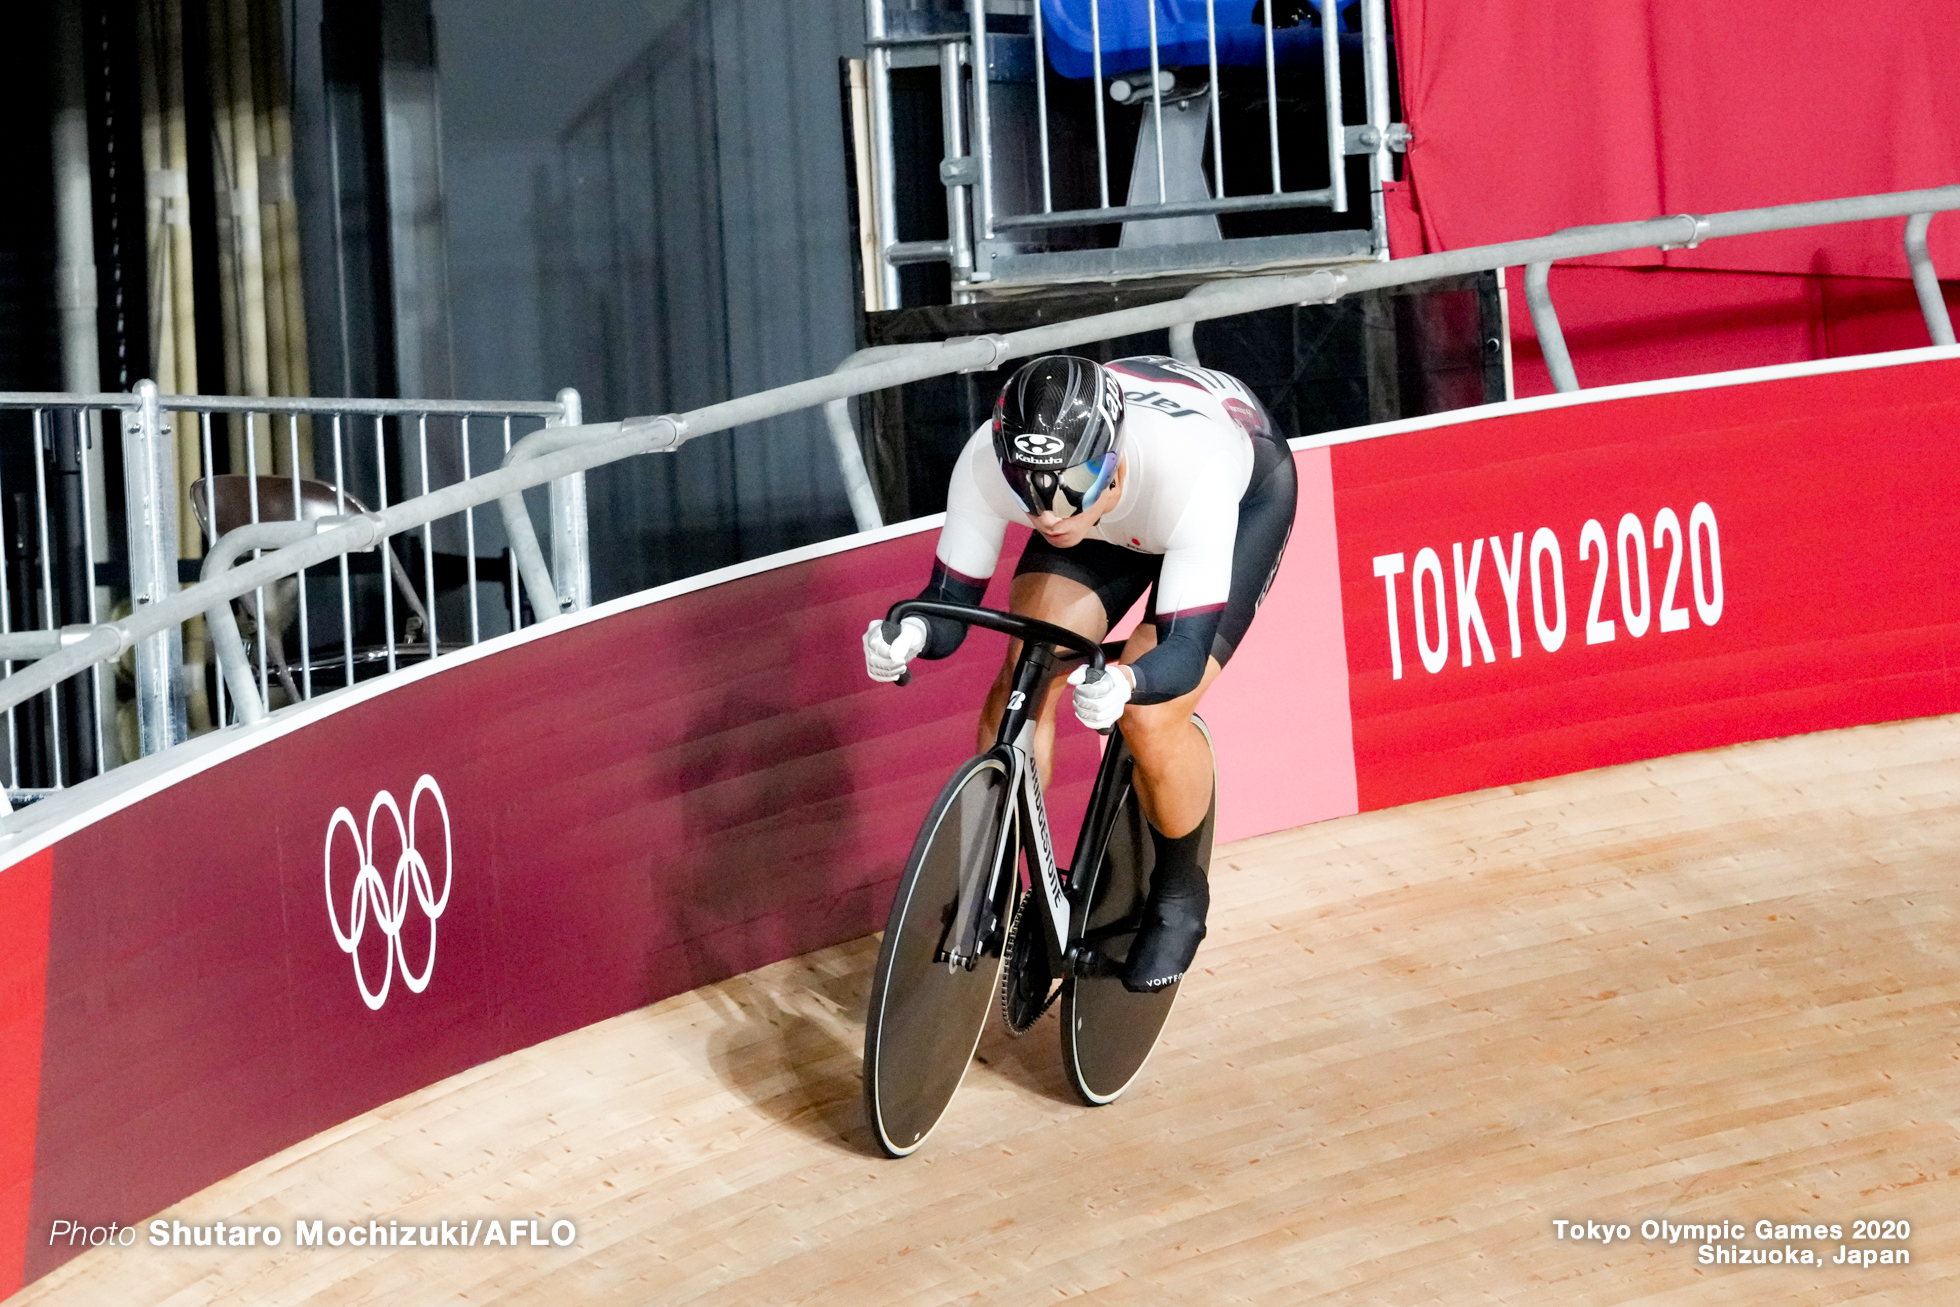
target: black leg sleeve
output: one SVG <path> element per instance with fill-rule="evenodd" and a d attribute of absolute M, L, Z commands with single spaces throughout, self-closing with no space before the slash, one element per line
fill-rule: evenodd
<path fill-rule="evenodd" d="M 1215 814 L 1215 801 L 1203 821 L 1189 834 L 1172 840 L 1150 826 L 1156 858 L 1143 920 L 1123 973 L 1124 987 L 1134 992 L 1152 992 L 1176 982 L 1186 973 L 1205 934 L 1209 903 L 1208 873 L 1202 859 L 1210 841 Z"/>

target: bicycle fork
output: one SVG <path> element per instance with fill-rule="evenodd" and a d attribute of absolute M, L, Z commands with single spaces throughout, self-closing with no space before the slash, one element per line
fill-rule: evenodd
<path fill-rule="evenodd" d="M 1018 823 L 1029 834 L 1023 841 L 1036 891 L 1045 900 L 1051 956 L 1063 958 L 1067 954 L 1071 915 L 1070 903 L 1055 856 L 1045 803 L 1032 759 L 1024 761 L 1019 778 L 1017 813 Z"/>
<path fill-rule="evenodd" d="M 1015 852 L 1025 851 L 1034 883 L 1047 908 L 1048 941 L 1053 958 L 1068 957 L 1072 906 L 1057 860 L 1033 751 L 1037 707 L 1059 665 L 1051 651 L 1037 646 L 1024 652 L 992 752 L 1003 763 L 1012 799 L 990 859 L 973 861 L 963 881 L 959 901 L 934 960 L 971 970 L 1000 934 L 1005 912 L 1012 912 L 1018 883 Z"/>
<path fill-rule="evenodd" d="M 989 857 L 973 859 L 962 882 L 960 896 L 934 960 L 971 970 L 999 936 L 1005 912 L 1012 910 L 1018 883 L 1016 852 L 1024 852 L 1035 883 L 1048 908 L 1049 940 L 1057 957 L 1065 952 L 1071 905 L 1055 858 L 1045 805 L 1033 760 L 1024 738 L 1011 745 L 996 745 L 1013 796 Z M 1022 732 L 1031 737 L 1031 722 Z"/>
<path fill-rule="evenodd" d="M 987 857 L 971 859 L 963 877 L 956 907 L 934 960 L 945 963 L 949 971 L 958 968 L 972 971 L 1001 929 L 1001 904 L 1013 902 L 1002 879 L 1013 874 L 1014 854 L 1019 841 L 1016 809 L 1010 805 L 1005 812 Z M 1022 759 L 1009 749 L 1003 759 L 1009 787 L 1018 786 L 1024 770 Z"/>

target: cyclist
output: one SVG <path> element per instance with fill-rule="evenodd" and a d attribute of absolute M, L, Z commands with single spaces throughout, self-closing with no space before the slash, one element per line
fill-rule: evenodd
<path fill-rule="evenodd" d="M 1095 730 L 1121 721 L 1135 760 L 1134 787 L 1152 831 L 1157 860 L 1145 916 L 1121 979 L 1132 991 L 1151 992 L 1181 980 L 1204 936 L 1210 889 L 1198 849 L 1212 817 L 1212 752 L 1190 716 L 1245 634 L 1277 568 L 1294 519 L 1297 481 L 1290 451 L 1257 398 L 1236 378 L 1160 356 L 1131 357 L 1103 365 L 1075 356 L 1046 356 L 1025 364 L 1005 383 L 990 422 L 975 432 L 955 465 L 931 580 L 919 597 L 975 605 L 996 567 L 1010 521 L 1035 529 L 1014 572 L 1010 609 L 1098 640 L 1150 589 L 1151 605 L 1108 676 L 1086 684 L 1082 667 L 1069 676 L 1076 717 Z M 964 623 L 912 616 L 889 643 L 874 619 L 863 639 L 868 674 L 877 681 L 895 681 L 913 657 L 946 658 L 963 642 Z M 981 714 L 979 748 L 990 747 L 1009 693 L 1019 644 L 1013 642 Z M 1039 706 L 1035 752 L 1045 782 L 1050 773 L 1059 681 Z"/>

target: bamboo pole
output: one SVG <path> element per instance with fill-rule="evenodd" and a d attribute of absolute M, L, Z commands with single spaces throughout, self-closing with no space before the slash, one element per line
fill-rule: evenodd
<path fill-rule="evenodd" d="M 296 396 L 310 395 L 310 364 L 307 339 L 298 211 L 292 181 L 294 167 L 290 85 L 284 58 L 286 41 L 281 0 L 256 0 L 261 18 L 260 64 L 266 75 L 270 153 L 263 158 L 261 183 L 269 203 L 268 229 L 279 252 L 286 386 L 279 393 Z M 303 418 L 298 425 L 299 474 L 310 477 L 313 469 L 311 418 Z M 280 443 L 277 457 L 291 461 L 287 449 Z"/>
<path fill-rule="evenodd" d="M 178 194 L 172 210 L 169 228 L 173 284 L 172 299 L 175 318 L 173 333 L 178 364 L 178 393 L 198 393 L 198 361 L 192 237 L 188 188 L 189 147 L 186 122 L 186 86 L 182 54 L 184 46 L 183 0 L 159 0 L 166 19 L 163 30 L 168 58 L 163 61 L 165 104 L 164 138 L 171 170 L 184 181 L 176 185 Z M 179 422 L 179 446 L 182 451 L 186 430 L 194 433 L 195 419 Z M 198 458 L 179 458 L 180 469 L 199 466 Z"/>
<path fill-rule="evenodd" d="M 266 346 L 263 244 L 259 202 L 257 133 L 252 91 L 252 47 L 248 14 L 241 0 L 208 0 L 214 135 L 214 172 L 219 194 L 221 281 L 226 347 L 225 369 L 228 394 L 265 396 L 270 393 L 269 359 Z M 272 442 L 264 424 L 247 413 L 230 419 L 228 445 L 232 470 L 273 472 Z"/>
<path fill-rule="evenodd" d="M 157 40 L 146 45 L 146 79 L 153 79 L 157 89 L 156 135 L 159 153 L 158 171 L 151 173 L 156 187 L 163 192 L 162 229 L 150 248 L 163 254 L 161 273 L 152 272 L 168 306 L 167 315 L 153 312 L 153 327 L 160 342 L 154 376 L 164 393 L 199 394 L 195 287 L 188 179 L 188 151 L 183 60 L 183 0 L 146 0 Z M 178 454 L 179 477 L 185 490 L 203 471 L 196 414 L 172 414 Z M 193 516 L 180 513 L 180 556 L 195 559 L 203 554 L 202 541 Z M 166 342 L 171 353 L 167 361 L 161 351 Z"/>
<path fill-rule="evenodd" d="M 230 44 L 227 32 L 225 0 L 188 0 L 206 6 L 207 82 L 211 99 L 214 202 L 218 238 L 220 309 L 224 356 L 225 394 L 240 394 L 243 383 L 242 358 L 239 348 L 238 242 L 235 198 L 238 186 L 234 140 L 235 131 L 230 112 Z M 235 467 L 243 464 L 243 449 L 234 439 L 231 450 Z"/>
<path fill-rule="evenodd" d="M 252 122 L 253 173 L 261 255 L 259 287 L 269 394 L 294 395 L 290 378 L 284 269 L 285 247 L 280 235 L 278 200 L 280 167 L 272 130 L 270 67 L 277 62 L 266 28 L 262 0 L 230 0 L 236 23 L 245 40 L 246 56 L 235 85 L 249 95 L 246 103 Z M 283 462 L 283 449 L 274 456 Z"/>
<path fill-rule="evenodd" d="M 263 230 L 260 222 L 258 120 L 254 102 L 253 51 L 248 8 L 244 0 L 222 0 L 229 43 L 229 109 L 232 128 L 233 174 L 236 180 L 234 212 L 237 246 L 242 395 L 270 395 L 269 356 L 265 329 L 266 313 Z M 261 458 L 262 469 L 270 466 Z"/>
<path fill-rule="evenodd" d="M 150 263 L 151 375 L 164 393 L 197 394 L 197 362 L 182 55 L 182 0 L 144 0 L 137 11 L 143 119 L 142 137 L 146 175 L 146 241 Z M 202 620 L 186 623 L 184 638 L 188 726 L 196 734 L 213 728 L 210 704 L 204 688 L 210 643 Z M 179 495 L 184 497 L 203 469 L 198 416 L 178 411 L 170 415 L 176 442 Z M 193 513 L 179 512 L 178 556 L 195 559 L 203 554 L 203 541 Z"/>
<path fill-rule="evenodd" d="M 170 264 L 173 250 L 168 234 L 177 190 L 170 168 L 165 127 L 164 65 L 169 58 L 164 35 L 159 29 L 163 6 L 156 0 L 145 0 L 137 12 L 142 118 L 141 136 L 145 174 L 146 229 L 149 275 L 149 321 L 152 349 L 150 373 L 164 393 L 180 393 L 174 336 L 175 314 L 172 296 L 175 284 Z"/>

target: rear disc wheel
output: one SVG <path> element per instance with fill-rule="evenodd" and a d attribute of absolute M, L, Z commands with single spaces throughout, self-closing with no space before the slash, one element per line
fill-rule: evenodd
<path fill-rule="evenodd" d="M 1126 1091 L 1140 1073 L 1174 1007 L 1181 981 L 1149 993 L 1132 993 L 1123 986 L 1121 974 L 1144 913 L 1155 862 L 1155 845 L 1135 792 L 1125 778 L 1105 848 L 1080 896 L 1088 904 L 1081 949 L 1095 953 L 1089 973 L 1070 976 L 1063 989 L 1061 1014 L 1064 1067 L 1072 1088 L 1087 1105 L 1107 1105 Z M 1201 865 L 1209 865 L 1211 842 L 1208 830 L 1200 850 Z"/>
<path fill-rule="evenodd" d="M 1143 912 L 1155 850 L 1133 792 L 1125 795 L 1104 856 L 1089 887 L 1090 909 L 1083 946 L 1099 954 L 1094 974 L 1071 976 L 1064 986 L 1061 1012 L 1064 1068 L 1072 1088 L 1088 1105 L 1105 1105 L 1120 1096 L 1140 1073 L 1175 1003 L 1181 981 L 1149 994 L 1130 993 L 1120 977 Z"/>

